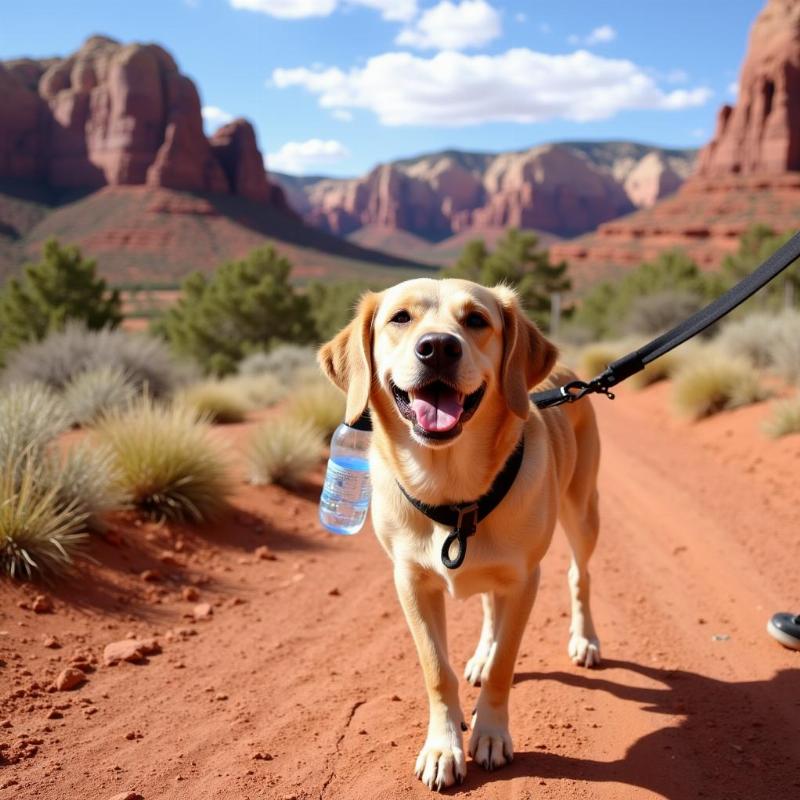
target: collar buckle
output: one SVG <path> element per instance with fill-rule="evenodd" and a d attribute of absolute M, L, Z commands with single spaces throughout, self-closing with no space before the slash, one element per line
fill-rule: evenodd
<path fill-rule="evenodd" d="M 477 501 L 466 505 L 453 506 L 458 516 L 453 530 L 460 533 L 467 537 L 472 536 L 477 530 L 479 507 Z"/>

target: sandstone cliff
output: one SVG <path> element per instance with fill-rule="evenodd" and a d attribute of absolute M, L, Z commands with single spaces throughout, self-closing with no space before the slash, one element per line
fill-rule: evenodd
<path fill-rule="evenodd" d="M 56 188 L 99 188 L 104 186 L 145 185 L 174 189 L 238 195 L 257 202 L 283 204 L 282 192 L 268 182 L 252 127 L 244 119 L 231 122 L 215 134 L 211 142 L 204 136 L 199 95 L 193 82 L 180 72 L 172 56 L 158 45 L 124 44 L 96 35 L 87 40 L 80 50 L 67 58 L 37 61 L 25 58 L 0 64 L 0 178 L 14 178 L 45 183 Z"/>
<path fill-rule="evenodd" d="M 276 176 L 286 190 L 291 205 L 311 223 L 336 234 L 347 236 L 365 227 L 402 230 L 436 241 L 470 230 L 488 230 L 513 226 L 538 229 L 562 236 L 574 236 L 640 207 L 646 207 L 677 189 L 692 165 L 693 151 L 667 151 L 629 142 L 549 144 L 525 151 L 494 155 L 451 151 L 380 165 L 361 178 L 347 180 L 329 179 L 293 179 L 288 176 Z"/>

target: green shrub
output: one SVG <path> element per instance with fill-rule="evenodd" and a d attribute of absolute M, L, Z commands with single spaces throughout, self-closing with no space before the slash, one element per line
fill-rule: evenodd
<path fill-rule="evenodd" d="M 90 425 L 107 412 L 128 406 L 136 396 L 136 389 L 129 381 L 124 371 L 116 367 L 108 366 L 77 374 L 65 385 L 62 396 L 64 405 L 73 424 L 80 426 Z"/>
<path fill-rule="evenodd" d="M 72 567 L 75 556 L 80 553 L 88 538 L 83 531 L 86 516 L 73 505 L 63 506 L 58 501 L 57 486 L 46 487 L 40 479 L 41 470 L 32 455 L 27 454 L 16 458 L 5 458 L 0 475 L 0 570 L 16 579 L 47 578 L 62 576 Z"/>
<path fill-rule="evenodd" d="M 234 383 L 226 381 L 209 381 L 191 385 L 182 391 L 176 398 L 176 402 L 184 405 L 193 410 L 198 417 L 206 418 L 213 422 L 221 424 L 238 423 L 244 421 L 247 413 L 251 406 L 247 398 L 237 387 Z"/>
<path fill-rule="evenodd" d="M 764 430 L 771 438 L 778 438 L 787 435 L 800 433 L 800 394 L 794 397 L 777 403 L 773 406 L 771 417 L 764 422 Z"/>
<path fill-rule="evenodd" d="M 307 291 L 310 303 L 311 312 L 319 340 L 324 341 L 331 339 L 353 318 L 355 308 L 360 297 L 369 289 L 378 290 L 378 288 L 360 281 L 340 281 L 336 282 L 312 282 L 308 287 Z"/>
<path fill-rule="evenodd" d="M 245 355 L 256 350 L 269 350 L 279 342 L 308 343 L 317 339 L 307 297 L 295 291 L 289 281 L 291 264 L 270 246 L 255 250 L 244 260 L 225 263 L 209 279 L 197 272 L 184 282 L 182 296 L 154 326 L 154 330 L 168 340 L 177 353 L 194 358 L 207 372 L 220 376 L 232 373 Z"/>
<path fill-rule="evenodd" d="M 49 332 L 62 329 L 69 320 L 80 320 L 87 328 L 94 329 L 117 326 L 122 320 L 120 299 L 117 291 L 109 291 L 105 281 L 97 277 L 95 261 L 83 258 L 76 247 L 62 247 L 53 239 L 44 244 L 43 258 L 39 263 L 26 266 L 21 278 L 11 278 L 0 292 L 0 364 L 6 359 L 9 353 L 24 342 L 42 340 Z"/>
<path fill-rule="evenodd" d="M 192 410 L 178 405 L 158 405 L 150 397 L 144 397 L 126 410 L 113 412 L 102 420 L 98 427 L 99 440 L 110 446 L 119 475 L 119 487 L 143 513 L 156 518 L 207 520 L 221 513 L 227 506 L 233 487 L 227 459 L 209 435 L 210 429 L 207 423 L 198 419 Z"/>
<path fill-rule="evenodd" d="M 549 323 L 551 300 L 551 293 L 564 292 L 572 287 L 566 272 L 567 263 L 551 264 L 547 249 L 540 249 L 538 237 L 534 233 L 511 228 L 496 244 L 495 249 L 490 252 L 482 240 L 475 240 L 467 244 L 457 262 L 443 272 L 443 277 L 467 279 L 490 287 L 503 282 L 515 288 L 526 311 L 539 325 L 546 328 Z"/>
<path fill-rule="evenodd" d="M 695 419 L 764 399 L 769 394 L 760 384 L 757 374 L 746 360 L 732 357 L 718 351 L 707 351 L 687 362 L 674 378 L 673 389 L 675 407 L 680 414 Z"/>
<path fill-rule="evenodd" d="M 308 422 L 316 428 L 326 440 L 343 420 L 345 412 L 345 396 L 340 390 L 321 377 L 318 372 L 313 379 L 305 383 L 297 382 L 293 390 L 287 414 L 290 418 Z"/>
<path fill-rule="evenodd" d="M 319 430 L 307 421 L 289 417 L 268 421 L 257 428 L 253 435 L 248 453 L 249 475 L 250 481 L 257 485 L 276 483 L 290 488 L 297 485 L 307 474 L 319 464 L 323 451 L 323 445 Z"/>
<path fill-rule="evenodd" d="M 154 397 L 167 397 L 197 374 L 189 363 L 177 360 L 163 341 L 144 334 L 135 334 L 120 330 L 89 330 L 74 322 L 66 326 L 63 331 L 53 332 L 40 342 L 24 345 L 11 356 L 2 376 L 2 384 L 39 382 L 55 389 L 61 389 L 80 374 L 106 368 L 115 368 L 123 371 L 127 379 L 138 391 L 146 390 Z"/>

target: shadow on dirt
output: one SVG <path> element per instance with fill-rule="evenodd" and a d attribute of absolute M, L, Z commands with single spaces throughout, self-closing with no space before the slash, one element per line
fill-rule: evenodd
<path fill-rule="evenodd" d="M 517 674 L 516 681 L 557 681 L 565 685 L 607 693 L 657 714 L 678 715 L 679 724 L 669 724 L 637 740 L 618 761 L 600 761 L 564 756 L 541 750 L 516 752 L 513 764 L 493 774 L 471 768 L 464 789 L 526 776 L 537 780 L 561 779 L 596 782 L 611 782 L 644 788 L 670 800 L 685 800 L 696 797 L 714 800 L 773 800 L 800 796 L 800 728 L 800 670 L 788 669 L 777 672 L 770 680 L 729 683 L 688 671 L 661 669 L 625 661 L 605 661 L 603 669 L 592 673 L 532 672 Z M 642 677 L 660 683 L 659 687 L 640 686 Z"/>

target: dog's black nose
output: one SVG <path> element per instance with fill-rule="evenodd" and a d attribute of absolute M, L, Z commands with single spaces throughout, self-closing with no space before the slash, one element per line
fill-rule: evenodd
<path fill-rule="evenodd" d="M 462 347 L 458 338 L 451 334 L 439 333 L 430 333 L 422 336 L 416 344 L 415 351 L 419 360 L 428 366 L 441 369 L 455 364 L 462 357 Z"/>

